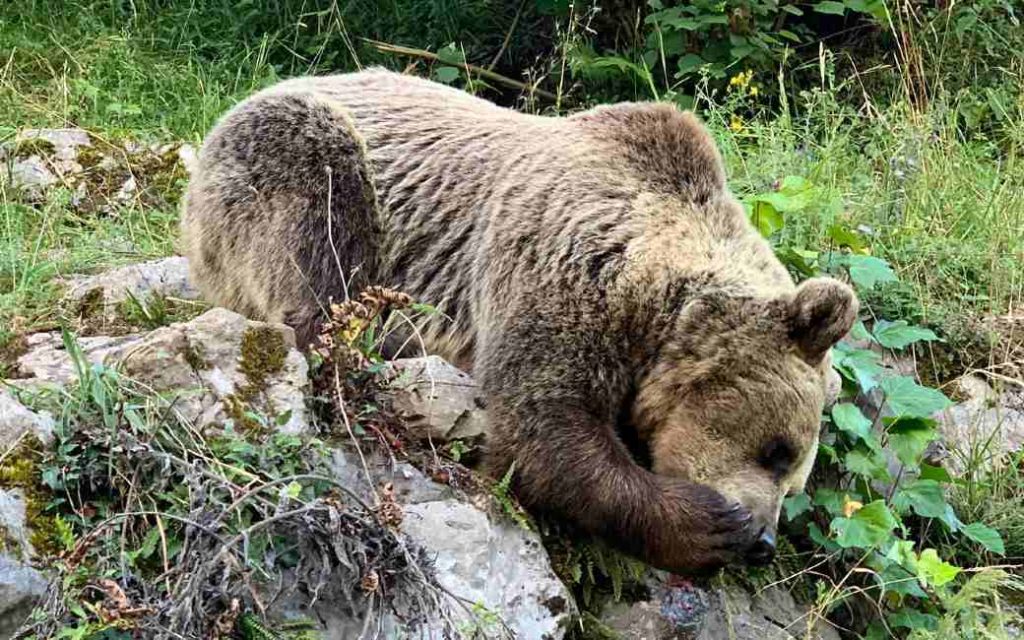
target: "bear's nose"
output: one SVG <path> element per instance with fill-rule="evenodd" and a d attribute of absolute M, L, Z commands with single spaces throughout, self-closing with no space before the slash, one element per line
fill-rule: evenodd
<path fill-rule="evenodd" d="M 774 533 L 767 528 L 763 528 L 757 539 L 746 552 L 746 562 L 751 565 L 756 566 L 763 566 L 768 564 L 773 560 L 776 549 L 776 542 Z"/>

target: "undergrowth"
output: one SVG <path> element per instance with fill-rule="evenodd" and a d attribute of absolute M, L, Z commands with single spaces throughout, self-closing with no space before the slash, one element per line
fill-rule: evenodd
<path fill-rule="evenodd" d="M 55 524 L 40 531 L 51 539 L 37 550 L 48 555 L 55 578 L 46 599 L 18 638 L 128 638 L 144 632 L 145 637 L 229 637 L 236 631 L 246 638 L 293 637 L 258 635 L 265 606 L 286 594 L 278 592 L 282 574 L 288 573 L 305 599 L 327 590 L 356 617 L 370 621 L 394 603 L 415 620 L 437 609 L 440 596 L 424 556 L 400 537 L 377 509 L 329 475 L 325 445 L 313 438 L 269 432 L 256 440 L 236 432 L 229 423 L 221 433 L 200 434 L 176 412 L 173 404 L 110 368 L 87 363 L 69 333 L 63 339 L 76 365 L 77 382 L 55 394 L 31 399 L 37 407 L 48 407 L 58 419 L 54 442 L 35 459 L 36 496 L 45 490 L 46 502 L 40 514 Z"/>

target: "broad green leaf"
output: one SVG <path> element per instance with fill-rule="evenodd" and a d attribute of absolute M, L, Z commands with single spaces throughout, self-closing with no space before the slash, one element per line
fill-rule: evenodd
<path fill-rule="evenodd" d="M 840 343 L 834 349 L 833 367 L 848 379 L 856 382 L 862 391 L 867 392 L 876 387 L 879 379 L 884 370 L 880 364 L 881 356 L 875 352 L 865 349 L 855 349 L 844 343 Z"/>
<path fill-rule="evenodd" d="M 846 8 L 843 3 L 830 0 L 827 0 L 813 5 L 813 9 L 818 13 L 838 15 L 844 15 Z"/>
<path fill-rule="evenodd" d="M 902 463 L 911 467 L 916 467 L 928 445 L 937 437 L 937 433 L 934 420 L 923 418 L 887 418 L 882 420 L 887 426 L 886 430 L 888 446 L 897 456 Z"/>
<path fill-rule="evenodd" d="M 810 496 L 805 493 L 801 493 L 786 498 L 783 503 L 785 510 L 787 520 L 792 521 L 812 508 Z"/>
<path fill-rule="evenodd" d="M 810 522 L 808 525 L 808 537 L 815 543 L 827 552 L 831 552 L 839 549 L 838 545 L 832 540 L 827 537 L 821 530 L 816 523 Z"/>
<path fill-rule="evenodd" d="M 916 571 L 917 555 L 914 551 L 914 542 L 911 540 L 896 539 L 885 556 L 886 559 L 897 563 L 901 566 L 912 572 L 916 576 Z"/>
<path fill-rule="evenodd" d="M 462 65 L 466 62 L 463 50 L 454 43 L 450 43 L 436 52 L 439 60 L 450 65 Z"/>
<path fill-rule="evenodd" d="M 871 430 L 872 426 L 871 420 L 865 417 L 858 407 L 850 403 L 843 403 L 833 406 L 831 413 L 832 419 L 837 428 L 863 441 L 869 446 L 877 447 L 878 443 Z"/>
<path fill-rule="evenodd" d="M 936 616 L 909 607 L 905 607 L 887 616 L 886 620 L 891 627 L 900 628 L 931 630 L 937 629 L 939 620 Z"/>
<path fill-rule="evenodd" d="M 858 475 L 871 479 L 886 481 L 891 478 L 884 459 L 879 451 L 873 450 L 862 444 L 859 444 L 845 455 L 844 462 L 847 470 Z"/>
<path fill-rule="evenodd" d="M 831 226 L 827 232 L 828 235 L 838 247 L 847 247 L 857 254 L 865 252 L 865 246 L 857 232 L 841 225 L 837 224 Z"/>
<path fill-rule="evenodd" d="M 857 340 L 874 340 L 873 336 L 869 332 L 864 324 L 863 320 L 858 319 L 851 328 L 850 335 Z"/>
<path fill-rule="evenodd" d="M 813 498 L 814 505 L 824 507 L 829 514 L 834 516 L 842 513 L 842 509 L 845 493 L 830 489 L 824 488 L 820 488 L 815 491 Z"/>
<path fill-rule="evenodd" d="M 460 71 L 458 68 L 449 66 L 441 66 L 435 68 L 433 72 L 434 79 L 445 84 L 450 84 L 457 80 L 460 76 Z"/>
<path fill-rule="evenodd" d="M 922 479 L 928 479 L 943 483 L 949 483 L 953 482 L 953 479 L 945 469 L 941 467 L 924 464 L 920 465 L 919 477 Z"/>
<path fill-rule="evenodd" d="M 697 54 L 689 53 L 680 57 L 677 62 L 677 66 L 679 73 L 687 74 L 697 70 L 707 62 Z"/>
<path fill-rule="evenodd" d="M 938 552 L 934 549 L 926 549 L 920 555 L 918 559 L 918 576 L 922 583 L 926 586 L 930 585 L 936 587 L 940 587 L 952 581 L 961 571 L 961 569 L 944 561 L 938 557 Z"/>
<path fill-rule="evenodd" d="M 905 376 L 893 376 L 881 380 L 880 385 L 886 396 L 886 401 L 894 413 L 900 417 L 928 417 L 946 408 L 953 403 L 940 391 L 917 384 L 912 378 Z"/>
<path fill-rule="evenodd" d="M 832 522 L 832 528 L 836 533 L 836 541 L 842 548 L 873 548 L 882 546 L 891 539 L 893 529 L 897 526 L 897 522 L 883 500 L 876 500 L 861 508 L 849 518 L 835 518 Z"/>
<path fill-rule="evenodd" d="M 947 504 L 943 490 L 940 484 L 933 480 L 925 480 L 919 479 L 899 489 L 893 496 L 893 505 L 899 512 L 904 513 L 911 509 L 920 516 L 931 518 L 944 518 Z"/>
<path fill-rule="evenodd" d="M 782 214 L 778 208 L 771 203 L 764 200 L 755 200 L 751 206 L 751 213 L 750 218 L 752 223 L 766 239 L 784 227 L 784 219 Z"/>
<path fill-rule="evenodd" d="M 947 526 L 951 532 L 957 532 L 962 528 L 963 524 L 956 515 L 955 511 L 951 505 L 947 504 L 945 512 L 941 520 Z"/>
<path fill-rule="evenodd" d="M 875 324 L 873 331 L 873 337 L 881 346 L 892 349 L 902 349 L 916 342 L 938 340 L 938 336 L 929 329 L 909 325 L 906 321 L 900 320 L 892 322 L 881 320 Z"/>
<path fill-rule="evenodd" d="M 961 528 L 962 533 L 970 539 L 980 544 L 988 551 L 1001 555 L 1005 554 L 1005 546 L 999 532 L 979 522 L 975 522 Z"/>
<path fill-rule="evenodd" d="M 885 590 L 891 592 L 925 599 L 928 595 L 921 589 L 916 572 L 911 573 L 897 562 L 889 562 L 879 572 L 878 579 Z"/>
<path fill-rule="evenodd" d="M 845 257 L 845 261 L 848 267 L 851 278 L 857 286 L 870 290 L 880 283 L 893 282 L 898 279 L 886 261 L 873 256 L 850 255 Z"/>

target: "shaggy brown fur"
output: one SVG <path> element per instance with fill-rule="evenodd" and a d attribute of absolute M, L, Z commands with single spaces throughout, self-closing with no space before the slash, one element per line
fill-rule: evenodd
<path fill-rule="evenodd" d="M 560 119 L 519 114 L 435 83 L 382 71 L 286 81 L 251 98 L 227 114 L 208 137 L 189 190 L 182 229 L 195 280 L 211 300 L 257 317 L 293 324 L 301 340 L 311 340 L 321 304 L 369 283 L 387 284 L 440 307 L 451 319 L 422 327 L 430 349 L 472 367 L 489 399 L 491 465 L 498 474 L 516 462 L 515 488 L 523 503 L 576 523 L 663 568 L 689 570 L 727 562 L 774 526 L 783 494 L 802 485 L 814 456 L 828 348 L 850 327 L 857 305 L 848 287 L 834 281 L 814 280 L 798 288 L 728 193 L 717 148 L 694 116 L 664 104 L 617 104 Z M 637 463 L 619 433 L 649 446 L 654 472 Z"/>

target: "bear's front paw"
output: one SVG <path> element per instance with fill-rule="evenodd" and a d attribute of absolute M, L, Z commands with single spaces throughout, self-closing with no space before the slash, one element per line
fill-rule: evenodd
<path fill-rule="evenodd" d="M 679 573 L 701 573 L 714 570 L 724 565 L 741 559 L 756 537 L 751 512 L 706 486 L 678 481 L 667 481 L 662 487 L 662 520 L 655 524 L 656 531 L 649 547 L 649 561 L 660 568 Z"/>

